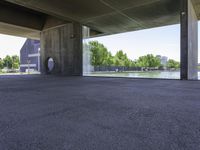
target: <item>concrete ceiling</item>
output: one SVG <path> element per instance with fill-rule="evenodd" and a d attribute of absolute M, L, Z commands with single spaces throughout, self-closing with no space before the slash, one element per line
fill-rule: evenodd
<path fill-rule="evenodd" d="M 200 0 L 192 0 L 194 7 L 195 10 L 198 18 L 200 21 Z"/>
<path fill-rule="evenodd" d="M 18 36 L 23 37 L 34 39 L 40 39 L 40 31 L 31 29 L 29 28 L 22 27 L 18 26 L 5 23 L 0 22 L 0 33 L 3 34 Z"/>
<path fill-rule="evenodd" d="M 16 5 L 19 5 L 24 7 L 35 11 L 41 13 L 41 17 L 44 14 L 56 17 L 63 20 L 70 21 L 75 21 L 79 22 L 84 25 L 91 27 L 93 29 L 106 34 L 112 34 L 143 29 L 168 25 L 179 23 L 180 5 L 180 0 L 4 0 Z M 200 17 L 200 0 L 193 0 L 199 19 Z"/>

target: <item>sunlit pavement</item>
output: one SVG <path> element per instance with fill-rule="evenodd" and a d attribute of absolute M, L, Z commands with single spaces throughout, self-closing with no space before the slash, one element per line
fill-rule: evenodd
<path fill-rule="evenodd" d="M 196 81 L 162 80 L 136 79 L 106 78 L 82 77 L 59 77 L 49 76 L 30 75 L 26 76 L 0 76 L 0 150 L 200 150 L 200 82 Z"/>
<path fill-rule="evenodd" d="M 34 73 L 0 73 L 0 76 L 11 76 L 18 75 L 16 76 L 27 75 L 39 75 L 41 73 L 37 72 L 32 72 Z"/>

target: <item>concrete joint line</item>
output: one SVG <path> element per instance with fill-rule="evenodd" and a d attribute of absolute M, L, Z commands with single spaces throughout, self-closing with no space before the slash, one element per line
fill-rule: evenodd
<path fill-rule="evenodd" d="M 68 24 L 67 22 L 66 24 L 64 24 L 52 27 L 42 30 L 42 33 L 44 31 L 48 31 L 54 29 L 62 27 Z"/>
<path fill-rule="evenodd" d="M 103 4 L 109 7 L 114 10 L 118 13 L 122 15 L 132 21 L 135 22 L 140 26 L 144 28 L 147 28 L 145 26 L 140 23 L 136 20 L 130 17 L 123 13 L 119 10 L 115 8 L 103 0 L 100 0 Z"/>

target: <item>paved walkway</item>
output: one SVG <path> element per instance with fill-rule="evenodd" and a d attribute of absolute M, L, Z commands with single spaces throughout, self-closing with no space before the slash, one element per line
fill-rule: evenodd
<path fill-rule="evenodd" d="M 40 76 L 6 76 L 0 78 L 0 150 L 200 150 L 200 82 L 194 81 L 158 80 L 136 79 L 124 79 L 77 77 L 62 77 Z"/>

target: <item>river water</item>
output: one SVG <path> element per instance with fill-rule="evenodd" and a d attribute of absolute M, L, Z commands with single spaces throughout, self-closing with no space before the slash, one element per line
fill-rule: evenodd
<path fill-rule="evenodd" d="M 121 73 L 115 72 L 95 72 L 88 74 L 85 75 L 88 76 L 93 76 L 110 77 L 127 77 L 132 78 L 130 77 L 135 78 L 153 78 L 170 79 L 180 79 L 180 72 L 178 71 L 153 71 L 151 72 L 119 72 Z M 198 78 L 200 79 L 200 71 L 198 74 Z"/>

